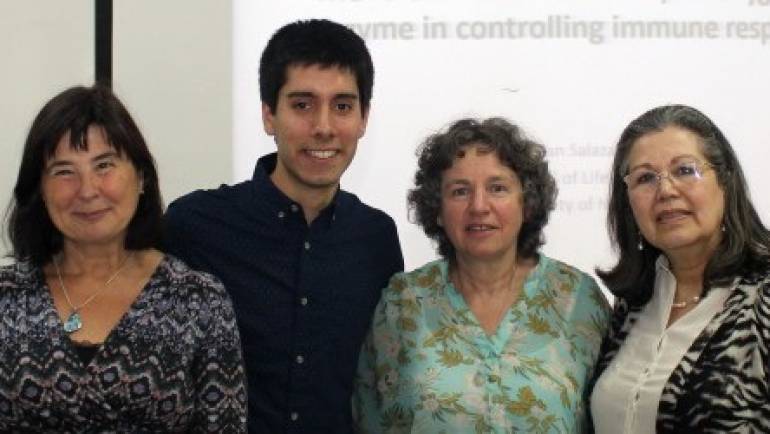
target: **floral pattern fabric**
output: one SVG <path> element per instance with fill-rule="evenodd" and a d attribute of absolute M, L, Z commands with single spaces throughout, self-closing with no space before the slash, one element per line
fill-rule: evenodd
<path fill-rule="evenodd" d="M 376 310 L 371 329 L 362 349 L 354 391 L 353 408 L 357 431 L 364 433 L 580 433 L 586 431 L 586 384 L 591 377 L 601 341 L 609 325 L 609 307 L 600 289 L 590 276 L 556 260 L 540 255 L 539 263 L 526 280 L 520 297 L 507 312 L 493 335 L 487 335 L 461 295 L 448 278 L 448 264 L 444 260 L 432 262 L 414 271 L 395 275 L 386 289 Z"/>

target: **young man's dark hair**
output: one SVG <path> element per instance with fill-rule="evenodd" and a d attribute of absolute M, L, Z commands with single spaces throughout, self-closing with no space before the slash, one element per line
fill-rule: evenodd
<path fill-rule="evenodd" d="M 167 210 L 167 250 L 193 266 L 220 277 L 232 298 L 240 330 L 248 382 L 249 432 L 256 433 L 352 434 L 352 386 L 360 349 L 382 290 L 392 275 L 404 269 L 395 223 L 387 214 L 371 207 L 340 187 L 340 179 L 354 157 L 361 137 L 366 133 L 374 69 L 364 41 L 347 27 L 323 19 L 293 22 L 278 30 L 268 42 L 260 67 L 261 108 L 264 131 L 274 139 L 277 152 L 260 157 L 251 180 L 213 190 L 193 192 L 173 202 Z"/>
<path fill-rule="evenodd" d="M 363 115 L 367 113 L 372 95 L 374 75 L 374 67 L 368 50 L 362 38 L 350 29 L 340 24 L 325 19 L 314 19 L 294 22 L 281 28 L 273 34 L 261 56 L 259 70 L 259 83 L 261 100 L 270 107 L 271 111 L 275 113 L 279 91 L 286 81 L 287 67 L 292 66 L 319 65 L 325 67 L 335 67 L 351 71 L 356 78 Z"/>

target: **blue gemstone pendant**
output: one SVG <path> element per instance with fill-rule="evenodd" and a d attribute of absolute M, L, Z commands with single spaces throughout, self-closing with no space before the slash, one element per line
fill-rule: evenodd
<path fill-rule="evenodd" d="M 72 333 L 77 331 L 82 328 L 82 321 L 79 313 L 75 310 L 68 318 L 64 323 L 63 326 L 64 331 L 68 333 Z"/>

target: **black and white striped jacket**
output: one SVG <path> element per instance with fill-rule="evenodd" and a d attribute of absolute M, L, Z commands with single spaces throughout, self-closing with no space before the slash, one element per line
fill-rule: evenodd
<path fill-rule="evenodd" d="M 716 314 L 693 343 L 672 373 L 663 390 L 658 410 L 656 429 L 657 433 L 770 433 L 770 387 L 768 383 L 770 334 L 770 274 L 736 279 L 722 311 Z M 610 333 L 604 340 L 595 378 L 599 377 L 613 359 L 644 306 L 630 306 L 623 298 L 616 298 Z"/>

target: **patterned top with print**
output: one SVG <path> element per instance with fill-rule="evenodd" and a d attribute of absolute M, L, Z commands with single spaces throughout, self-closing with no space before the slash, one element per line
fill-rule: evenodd
<path fill-rule="evenodd" d="M 42 269 L 24 261 L 0 269 L 0 432 L 70 433 L 99 432 L 219 432 L 246 433 L 246 401 L 245 378 L 239 337 L 231 302 L 221 283 L 209 274 L 193 271 L 177 258 L 166 255 L 132 305 L 108 336 L 89 363 L 82 362 L 73 343 L 63 328 L 52 299 Z"/>
<path fill-rule="evenodd" d="M 610 309 L 600 289 L 589 275 L 540 254 L 538 266 L 527 277 L 520 297 L 508 311 L 493 335 L 487 335 L 461 295 L 448 278 L 448 263 L 440 259 L 413 271 L 394 275 L 375 312 L 371 331 L 362 349 L 353 400 L 354 417 L 358 431 L 365 433 L 580 433 L 586 431 L 586 384 L 591 377 L 601 341 L 608 327 Z"/>

